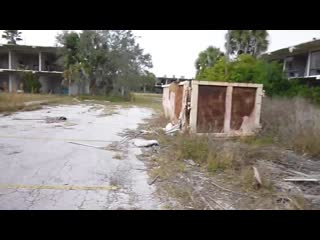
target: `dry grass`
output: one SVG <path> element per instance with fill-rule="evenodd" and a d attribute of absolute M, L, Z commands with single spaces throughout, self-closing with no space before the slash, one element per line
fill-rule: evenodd
<path fill-rule="evenodd" d="M 155 159 L 157 166 L 151 171 L 151 175 L 154 176 L 158 175 L 163 178 L 168 179 L 186 171 L 186 167 L 185 160 L 191 159 L 212 174 L 221 173 L 227 173 L 226 176 L 234 181 L 236 185 L 240 185 L 243 189 L 252 191 L 259 190 L 252 187 L 256 182 L 253 176 L 253 172 L 252 167 L 260 156 L 260 152 L 257 150 L 256 145 L 249 145 L 238 141 L 228 140 L 220 140 L 204 135 L 200 136 L 191 134 L 178 134 L 174 137 L 166 135 L 163 131 L 159 131 L 157 136 L 149 136 L 149 138 L 156 138 L 159 142 L 163 150 Z M 157 115 L 159 116 L 149 121 L 148 128 L 153 129 L 165 126 L 167 122 L 163 115 Z M 267 179 L 263 177 L 263 190 L 271 189 L 271 183 L 267 181 Z"/>
<path fill-rule="evenodd" d="M 113 159 L 121 160 L 125 158 L 124 157 L 122 154 L 118 153 L 116 153 L 113 157 Z"/>
<path fill-rule="evenodd" d="M 50 95 L 46 94 L 29 94 L 7 93 L 1 93 L 0 96 L 0 112 L 12 112 L 22 110 L 33 110 L 41 108 L 40 104 L 47 104 L 66 103 L 70 103 L 72 100 L 72 98 L 67 96 Z M 24 104 L 28 102 L 36 102 L 27 106 Z M 43 103 L 38 103 L 43 100 Z"/>
<path fill-rule="evenodd" d="M 131 96 L 131 104 L 152 108 L 157 111 L 161 111 L 162 107 L 162 95 L 160 94 L 142 93 L 133 93 Z"/>
<path fill-rule="evenodd" d="M 320 111 L 319 107 L 308 103 L 306 100 L 298 98 L 294 99 L 281 99 L 277 98 L 273 99 L 266 98 L 263 102 L 261 119 L 263 124 L 263 130 L 262 135 L 265 137 L 272 137 L 274 141 L 279 143 L 286 147 L 302 153 L 306 153 L 315 156 L 320 156 L 320 115 Z"/>
<path fill-rule="evenodd" d="M 196 163 L 212 177 L 225 184 L 236 191 L 254 195 L 258 198 L 243 202 L 243 208 L 257 209 L 306 209 L 306 201 L 303 196 L 283 196 L 287 205 L 277 202 L 280 198 L 276 183 L 281 177 L 265 166 L 262 162 L 279 162 L 283 160 L 283 149 L 278 147 L 280 142 L 280 147 L 289 148 L 302 153 L 307 153 L 314 156 L 319 156 L 320 134 L 320 112 L 319 108 L 301 99 L 288 100 L 284 99 L 271 99 L 267 98 L 263 100 L 262 113 L 263 130 L 258 136 L 239 139 L 216 139 L 209 136 L 200 136 L 189 134 L 178 134 L 174 136 L 169 136 L 159 129 L 164 128 L 169 121 L 161 114 L 156 115 L 142 128 L 150 130 L 157 130 L 157 134 L 144 137 L 151 139 L 157 139 L 161 147 L 160 154 L 156 154 L 152 161 L 152 177 L 159 176 L 167 181 L 167 192 L 190 203 L 190 190 L 185 187 L 191 184 L 181 185 L 183 192 L 177 192 L 175 188 L 179 186 L 180 176 L 189 176 L 190 169 L 184 160 L 192 159 Z M 253 173 L 253 166 L 257 167 L 262 181 L 262 186 L 258 185 Z"/>

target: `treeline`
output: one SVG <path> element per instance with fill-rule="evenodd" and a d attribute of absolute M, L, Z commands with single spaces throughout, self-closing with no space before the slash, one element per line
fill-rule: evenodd
<path fill-rule="evenodd" d="M 195 64 L 197 70 L 196 79 L 200 80 L 213 81 L 248 82 L 249 83 L 263 83 L 267 95 L 272 96 L 282 96 L 291 97 L 300 96 L 309 99 L 314 102 L 320 103 L 320 87 L 315 86 L 311 87 L 304 82 L 296 80 L 289 80 L 283 72 L 283 64 L 276 62 L 267 62 L 260 57 L 262 53 L 267 50 L 269 43 L 267 30 L 229 30 L 226 36 L 226 50 L 224 53 L 218 48 L 211 46 L 199 54 Z"/>
<path fill-rule="evenodd" d="M 89 83 L 91 94 L 106 94 L 127 96 L 132 91 L 151 91 L 155 84 L 156 76 L 148 70 L 152 67 L 152 60 L 150 54 L 145 54 L 143 50 L 136 41 L 136 38 L 130 30 L 84 30 L 81 32 L 64 31 L 57 36 L 57 45 L 61 47 L 59 54 L 60 64 L 64 66 L 64 85 L 68 86 L 72 82 L 82 82 Z"/>

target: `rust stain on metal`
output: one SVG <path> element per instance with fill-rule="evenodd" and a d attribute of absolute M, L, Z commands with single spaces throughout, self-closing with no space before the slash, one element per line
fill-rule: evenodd
<path fill-rule="evenodd" d="M 205 133 L 216 132 L 218 133 L 223 131 L 224 123 L 225 109 L 225 105 L 226 93 L 227 87 L 221 86 L 213 86 L 199 85 L 198 107 L 197 128 L 197 133 Z"/>
<path fill-rule="evenodd" d="M 261 84 L 243 83 L 217 82 L 196 81 L 191 82 L 179 83 L 173 83 L 169 85 L 165 85 L 163 91 L 163 105 L 165 116 L 170 119 L 171 123 L 175 124 L 179 123 L 181 131 L 191 131 L 194 133 L 202 134 L 211 133 L 215 136 L 239 136 L 255 134 L 257 129 L 261 127 L 260 123 L 260 118 L 262 91 L 263 87 Z"/>
<path fill-rule="evenodd" d="M 231 125 L 231 127 L 230 125 L 231 130 L 245 130 L 250 128 L 250 125 L 254 123 L 254 114 L 253 116 L 255 106 L 256 90 L 255 88 L 233 87 L 232 102 Z"/>
<path fill-rule="evenodd" d="M 182 107 L 183 88 L 183 85 L 178 85 L 178 86 L 175 90 L 175 117 L 178 119 L 179 118 Z"/>

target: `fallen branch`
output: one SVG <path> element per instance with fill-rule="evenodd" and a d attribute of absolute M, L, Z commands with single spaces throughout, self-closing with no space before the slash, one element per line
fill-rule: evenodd
<path fill-rule="evenodd" d="M 155 184 L 155 182 L 159 177 L 159 175 L 158 175 L 149 183 L 147 184 L 152 185 L 154 182 Z"/>
<path fill-rule="evenodd" d="M 138 133 L 133 136 L 129 136 L 129 135 L 123 138 L 117 145 L 120 145 L 128 141 L 137 137 L 143 133 L 141 132 Z"/>
<path fill-rule="evenodd" d="M 294 174 L 299 175 L 306 177 L 308 177 L 310 176 L 304 173 L 292 170 L 286 170 L 289 172 Z"/>
<path fill-rule="evenodd" d="M 306 182 L 316 182 L 320 181 L 320 179 L 312 178 L 286 178 L 282 180 L 285 180 L 283 181 L 296 182 L 301 182 L 299 181 Z"/>
<path fill-rule="evenodd" d="M 197 192 L 202 200 L 210 209 L 211 210 L 215 210 L 208 202 L 202 195 L 198 190 Z"/>
<path fill-rule="evenodd" d="M 257 181 L 258 185 L 258 187 L 262 186 L 262 183 L 260 175 L 257 168 L 255 167 L 253 167 L 255 180 Z"/>
<path fill-rule="evenodd" d="M 209 196 L 210 199 L 218 206 L 223 210 L 226 210 L 226 208 L 225 208 L 221 205 L 215 200 L 211 197 Z"/>
<path fill-rule="evenodd" d="M 233 191 L 233 190 L 228 189 L 221 186 L 211 181 L 211 184 L 225 191 L 231 192 L 232 193 L 241 195 L 246 196 L 252 197 L 255 198 L 257 197 L 247 195 L 247 194 L 242 193 Z"/>
<path fill-rule="evenodd" d="M 98 149 L 105 149 L 102 147 L 96 146 L 84 144 L 73 142 L 67 142 L 72 144 L 79 145 L 89 147 L 95 148 Z"/>

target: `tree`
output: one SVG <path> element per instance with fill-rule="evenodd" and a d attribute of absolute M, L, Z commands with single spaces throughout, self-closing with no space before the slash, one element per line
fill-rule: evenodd
<path fill-rule="evenodd" d="M 85 85 L 88 80 L 88 65 L 81 55 L 80 50 L 80 35 L 75 32 L 64 31 L 57 36 L 57 41 L 62 47 L 60 50 L 60 54 L 63 58 L 64 71 L 63 75 L 66 83 L 64 84 L 69 86 L 73 83 L 77 83 L 80 87 Z"/>
<path fill-rule="evenodd" d="M 2 38 L 6 39 L 8 44 L 17 44 L 17 41 L 21 41 L 22 40 L 21 35 L 22 33 L 17 30 L 4 30 L 3 35 L 2 33 Z"/>
<path fill-rule="evenodd" d="M 230 35 L 226 35 L 226 39 L 227 38 L 229 37 L 229 54 L 234 55 L 249 54 L 253 56 L 257 56 L 266 51 L 268 47 L 269 43 L 268 36 L 269 36 L 267 30 L 231 30 L 229 31 Z"/>
<path fill-rule="evenodd" d="M 141 82 L 139 91 L 140 90 L 142 89 L 144 93 L 147 91 L 152 91 L 154 89 L 156 81 L 156 76 L 152 73 L 148 71 L 146 71 L 140 78 L 140 82 Z"/>
<path fill-rule="evenodd" d="M 132 31 L 126 30 L 84 30 L 80 34 L 66 31 L 57 36 L 57 43 L 63 47 L 61 53 L 64 57 L 65 73 L 66 78 L 75 81 L 89 81 L 91 92 L 107 94 L 111 92 L 118 94 L 127 95 L 131 90 L 138 89 L 141 83 L 140 79 L 148 69 L 152 67 L 151 56 L 143 53 L 143 49 L 136 42 Z"/>
<path fill-rule="evenodd" d="M 220 50 L 221 49 L 211 46 L 210 46 L 204 51 L 200 52 L 196 61 L 195 66 L 197 71 L 196 75 L 198 75 L 202 73 L 206 68 L 211 67 L 224 55 Z"/>
<path fill-rule="evenodd" d="M 284 94 L 287 90 L 289 86 L 289 81 L 284 75 L 282 69 L 282 65 L 278 63 L 274 62 L 269 63 L 264 60 L 255 58 L 255 57 L 248 54 L 239 55 L 235 61 L 227 62 L 225 58 L 221 58 L 214 66 L 205 70 L 202 75 L 198 76 L 198 80 L 215 81 L 241 82 L 248 83 L 259 83 L 263 84 L 266 91 L 268 95 L 279 95 Z M 225 68 L 227 68 L 228 75 L 225 74 Z"/>
<path fill-rule="evenodd" d="M 23 82 L 24 91 L 26 92 L 33 93 L 39 93 L 41 86 L 41 84 L 39 80 L 39 76 L 32 72 L 28 72 L 30 71 L 26 72 L 22 72 L 20 75 Z"/>

